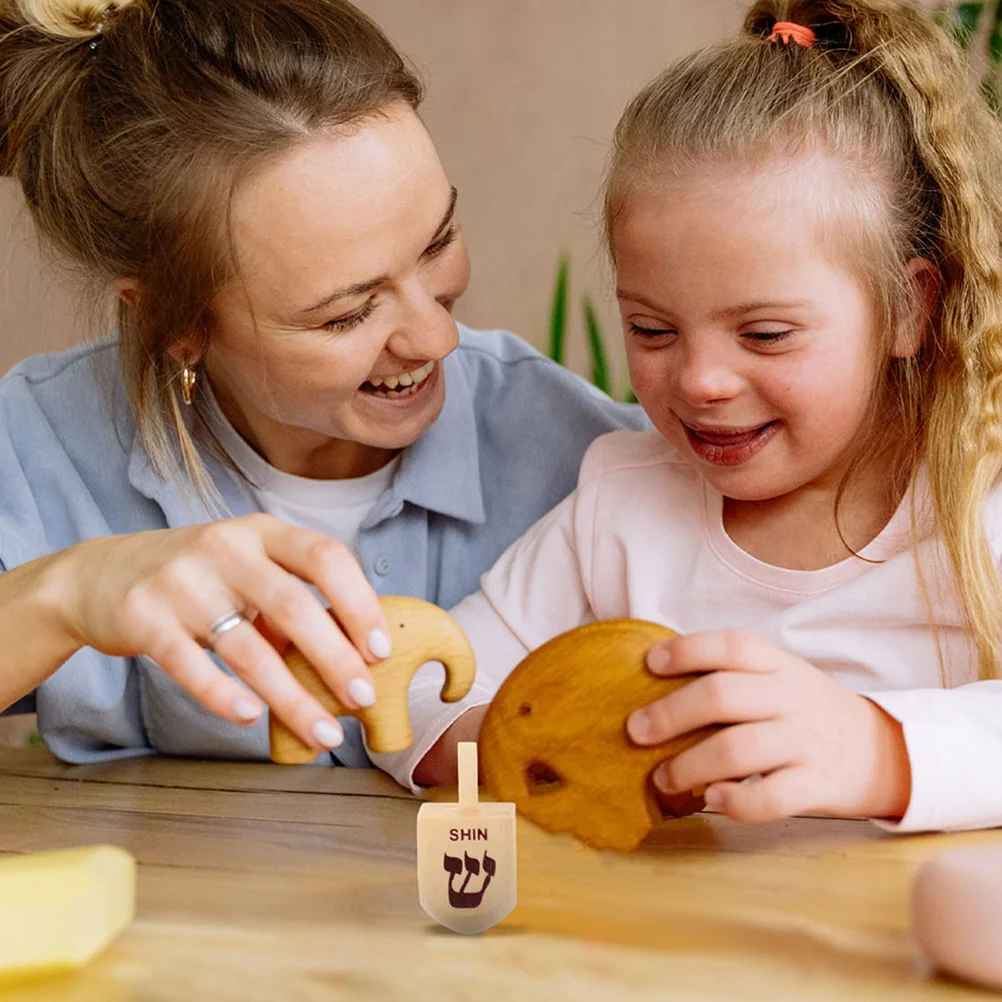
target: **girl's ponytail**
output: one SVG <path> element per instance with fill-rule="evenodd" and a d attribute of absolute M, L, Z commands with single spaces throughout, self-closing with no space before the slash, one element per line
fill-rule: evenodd
<path fill-rule="evenodd" d="M 821 2 L 757 3 L 748 16 L 745 27 L 754 31 L 770 13 L 785 8 L 790 20 L 804 19 L 816 33 L 820 47 L 838 61 L 856 61 L 901 109 L 916 151 L 921 179 L 936 196 L 935 232 L 930 234 L 942 279 L 937 342 L 922 355 L 927 371 L 919 375 L 918 398 L 914 402 L 937 515 L 961 600 L 977 649 L 981 678 L 999 676 L 999 647 L 1002 640 L 1002 590 L 983 524 L 984 501 L 1002 474 L 1002 184 L 998 179 L 1002 157 L 1002 127 L 972 83 L 958 48 L 943 32 L 909 5 L 888 0 L 825 0 Z"/>

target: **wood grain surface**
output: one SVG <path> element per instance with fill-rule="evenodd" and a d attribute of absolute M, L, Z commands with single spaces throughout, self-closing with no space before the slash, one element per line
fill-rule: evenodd
<path fill-rule="evenodd" d="M 103 842 L 125 846 L 140 862 L 137 920 L 115 944 L 79 975 L 4 989 L 3 1002 L 339 1002 L 346 1000 L 616 1000 L 930 1000 L 998 998 L 933 975 L 916 952 L 908 928 L 909 881 L 919 861 L 949 845 L 1002 842 L 1000 832 L 910 837 L 888 835 L 867 822 L 805 818 L 747 827 L 708 813 L 662 823 L 635 853 L 623 855 L 589 849 L 567 835 L 551 836 L 519 820 L 519 904 L 505 922 L 479 937 L 463 938 L 433 924 L 417 905 L 414 824 L 420 802 L 377 771 L 151 759 L 69 768 L 39 750 L 0 751 L 0 850 L 10 853 Z"/>

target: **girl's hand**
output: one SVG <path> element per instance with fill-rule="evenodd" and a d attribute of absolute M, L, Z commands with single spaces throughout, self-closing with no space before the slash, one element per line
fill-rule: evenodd
<path fill-rule="evenodd" d="M 269 515 L 256 514 L 193 527 L 154 531 L 89 540 L 65 550 L 54 586 L 63 626 L 79 647 L 88 646 L 107 654 L 126 657 L 145 654 L 210 711 L 239 724 L 252 724 L 263 714 L 262 700 L 311 747 L 330 750 L 344 739 L 339 723 L 292 678 L 279 654 L 251 623 L 259 611 L 268 627 L 291 640 L 314 665 L 341 702 L 354 709 L 374 702 L 373 680 L 367 664 L 389 655 L 389 630 L 377 598 L 351 553 L 342 544 L 317 532 L 293 527 Z M 233 610 L 242 617 L 233 628 L 213 638 L 210 627 Z M 242 682 L 221 671 L 205 652 L 211 645 Z M 336 622 L 306 585 L 315 585 L 331 605 Z"/>
<path fill-rule="evenodd" d="M 707 805 L 740 821 L 766 821 L 810 811 L 845 817 L 901 817 L 910 799 L 910 770 L 901 726 L 875 704 L 844 687 L 801 658 L 774 647 L 761 637 L 736 630 L 692 634 L 667 641 L 650 650 L 647 661 L 650 670 L 660 676 L 707 673 L 663 698 L 631 714 L 627 733 L 640 745 L 658 744 L 707 725 L 729 725 L 657 767 L 654 783 L 665 792 L 675 794 L 705 785 Z"/>

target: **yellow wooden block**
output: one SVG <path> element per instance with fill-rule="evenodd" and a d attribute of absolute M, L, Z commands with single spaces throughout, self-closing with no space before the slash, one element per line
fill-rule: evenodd
<path fill-rule="evenodd" d="M 136 861 L 127 851 L 111 845 L 81 848 L 0 858 L 0 981 L 68 971 L 83 966 L 114 939 L 133 919 L 135 906 Z"/>

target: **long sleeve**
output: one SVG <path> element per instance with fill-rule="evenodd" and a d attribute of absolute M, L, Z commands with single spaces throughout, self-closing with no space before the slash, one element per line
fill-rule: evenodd
<path fill-rule="evenodd" d="M 863 693 L 902 725 L 912 772 L 912 794 L 906 813 L 899 822 L 875 822 L 888 831 L 903 832 L 966 830 L 1002 826 L 1002 681 L 994 680 L 972 683 L 949 689 L 919 689 Z"/>

